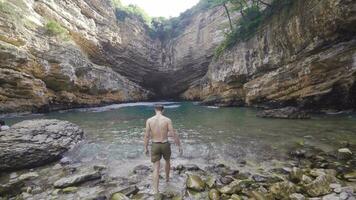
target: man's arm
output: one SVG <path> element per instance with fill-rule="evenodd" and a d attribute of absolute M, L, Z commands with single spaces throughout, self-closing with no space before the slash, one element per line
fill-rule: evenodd
<path fill-rule="evenodd" d="M 148 154 L 148 145 L 150 138 L 150 128 L 148 120 L 146 121 L 146 125 L 144 137 L 144 149 L 146 154 Z"/>
<path fill-rule="evenodd" d="M 174 139 L 174 143 L 179 147 L 179 151 L 182 155 L 182 151 L 181 144 L 180 140 L 173 127 L 171 119 L 170 121 L 169 119 L 168 126 L 169 135 L 173 137 Z"/>

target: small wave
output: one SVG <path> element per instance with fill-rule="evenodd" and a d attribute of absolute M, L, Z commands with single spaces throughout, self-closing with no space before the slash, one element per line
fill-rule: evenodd
<path fill-rule="evenodd" d="M 165 108 L 177 108 L 181 106 L 182 105 L 168 105 L 170 106 L 165 106 Z"/>
<path fill-rule="evenodd" d="M 205 106 L 208 108 L 214 109 L 218 109 L 220 107 L 216 106 Z"/>
<path fill-rule="evenodd" d="M 145 106 L 150 107 L 154 106 L 156 104 L 169 105 L 164 107 L 169 108 L 175 108 L 172 106 L 176 106 L 178 107 L 181 105 L 172 105 L 170 104 L 175 104 L 178 102 L 138 102 L 136 103 L 130 103 L 114 104 L 106 106 L 89 108 L 85 108 L 73 109 L 72 110 L 80 112 L 104 112 L 106 111 L 119 109 L 125 107 L 126 107 Z"/>

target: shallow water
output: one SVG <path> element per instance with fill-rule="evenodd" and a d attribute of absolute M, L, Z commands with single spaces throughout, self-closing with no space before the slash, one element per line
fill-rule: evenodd
<path fill-rule="evenodd" d="M 356 118 L 355 114 L 331 115 L 317 115 L 308 120 L 295 120 L 265 119 L 255 117 L 256 110 L 249 108 L 221 108 L 200 106 L 190 102 L 165 102 L 166 106 L 165 114 L 173 120 L 174 126 L 182 139 L 184 153 L 183 157 L 178 157 L 177 148 L 173 147 L 173 165 L 180 163 L 194 163 L 202 166 L 217 163 L 222 163 L 233 166 L 243 160 L 247 161 L 246 167 L 258 167 L 275 166 L 286 158 L 288 150 L 293 146 L 302 143 L 315 146 L 326 151 L 333 151 L 346 141 L 352 144 L 356 144 Z M 11 124 L 25 119 L 38 118 L 53 118 L 70 121 L 82 127 L 85 131 L 86 138 L 83 143 L 68 153 L 68 157 L 79 163 L 102 163 L 108 165 L 111 173 L 118 176 L 125 175 L 135 166 L 141 164 L 150 164 L 149 159 L 143 155 L 143 136 L 145 120 L 153 114 L 153 103 L 134 103 L 114 105 L 97 108 L 71 110 L 40 115 L 33 115 L 22 117 L 9 118 L 5 120 Z"/>

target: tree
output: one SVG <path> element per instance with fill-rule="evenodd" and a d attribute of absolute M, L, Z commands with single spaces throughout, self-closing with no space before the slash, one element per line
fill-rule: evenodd
<path fill-rule="evenodd" d="M 223 6 L 227 15 L 229 22 L 231 32 L 232 30 L 233 32 L 233 28 L 232 21 L 230 15 L 229 8 L 228 10 L 227 4 L 233 0 L 207 0 L 208 4 L 212 7 L 219 6 Z"/>

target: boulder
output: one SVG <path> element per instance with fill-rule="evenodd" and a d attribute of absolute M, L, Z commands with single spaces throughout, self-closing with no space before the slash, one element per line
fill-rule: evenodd
<path fill-rule="evenodd" d="M 297 192 L 297 186 L 291 182 L 287 181 L 283 181 L 285 182 L 279 182 L 274 184 L 270 187 L 270 191 L 276 199 L 288 199 L 290 195 Z"/>
<path fill-rule="evenodd" d="M 9 130 L 0 132 L 0 171 L 11 171 L 19 169 L 37 167 L 51 162 L 60 159 L 62 155 L 80 141 L 83 136 L 83 130 L 76 125 L 66 121 L 42 119 L 36 120 L 27 120 L 13 125 Z"/>
<path fill-rule="evenodd" d="M 256 116 L 258 117 L 267 118 L 272 118 L 291 119 L 309 119 L 310 117 L 311 116 L 304 111 L 303 111 L 295 107 L 284 107 L 286 108 L 275 109 L 271 109 L 265 110 L 258 112 Z"/>
<path fill-rule="evenodd" d="M 304 185 L 304 189 L 309 196 L 314 197 L 318 197 L 324 195 L 329 194 L 332 190 L 329 185 L 335 181 L 335 177 L 328 175 L 322 175 L 320 176 L 319 176 L 313 181 L 309 184 Z"/>
<path fill-rule="evenodd" d="M 352 182 L 356 182 L 356 170 L 353 171 L 345 174 L 343 176 L 344 180 L 345 179 L 348 181 Z"/>
<path fill-rule="evenodd" d="M 121 193 L 116 193 L 112 195 L 111 200 L 129 200 L 129 198 L 123 194 Z"/>
<path fill-rule="evenodd" d="M 348 160 L 352 158 L 352 153 L 350 149 L 346 148 L 340 148 L 342 149 L 338 149 L 337 156 L 338 159 L 341 160 Z"/>
<path fill-rule="evenodd" d="M 90 171 L 84 173 L 73 175 L 69 177 L 65 177 L 58 180 L 54 183 L 54 187 L 59 188 L 64 188 L 66 187 L 78 185 L 85 182 L 93 180 L 99 179 L 103 176 L 102 175 L 99 171 Z"/>
<path fill-rule="evenodd" d="M 231 194 L 230 200 L 242 200 L 242 199 L 239 195 L 235 194 L 233 194 L 232 196 Z M 256 200 L 258 200 L 257 198 Z"/>
<path fill-rule="evenodd" d="M 299 193 L 294 193 L 290 195 L 289 198 L 291 200 L 305 200 L 306 199 L 305 196 Z"/>
<path fill-rule="evenodd" d="M 244 188 L 251 184 L 253 182 L 249 180 L 237 180 L 230 183 L 230 184 L 223 187 L 219 189 L 220 192 L 224 194 L 235 194 L 239 192 Z"/>
<path fill-rule="evenodd" d="M 219 191 L 215 189 L 211 189 L 209 192 L 209 199 L 212 200 L 220 200 L 220 192 Z"/>
<path fill-rule="evenodd" d="M 199 176 L 195 175 L 188 175 L 188 177 L 186 183 L 186 187 L 195 191 L 204 191 L 205 189 L 206 184 L 205 183 Z"/>

